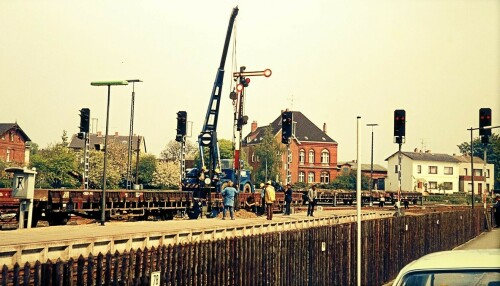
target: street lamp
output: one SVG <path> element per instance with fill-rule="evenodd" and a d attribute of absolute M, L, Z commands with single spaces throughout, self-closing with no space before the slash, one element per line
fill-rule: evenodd
<path fill-rule="evenodd" d="M 374 132 L 373 127 L 378 126 L 378 124 L 374 123 L 366 124 L 366 126 L 372 127 L 371 128 L 371 159 L 370 178 L 370 184 L 369 188 L 370 196 L 370 206 L 373 206 L 372 196 L 373 178 L 373 152 L 374 136 Z"/>
<path fill-rule="evenodd" d="M 128 142 L 128 159 L 127 164 L 126 185 L 126 189 L 131 189 L 131 176 L 132 170 L 131 172 L 132 166 L 131 168 L 132 154 L 132 145 L 133 129 L 134 117 L 135 95 L 135 83 L 138 82 L 142 82 L 142 81 L 138 79 L 134 79 L 132 80 L 128 80 L 126 81 L 133 84 L 133 89 L 131 99 L 131 107 L 130 124 L 130 128 Z"/>
<path fill-rule="evenodd" d="M 101 225 L 104 226 L 105 222 L 105 210 L 106 202 L 105 198 L 106 188 L 106 179 L 107 157 L 107 150 L 108 152 L 107 143 L 108 136 L 109 118 L 110 96 L 110 87 L 113 85 L 128 85 L 128 81 L 99 81 L 95 82 L 91 82 L 91 86 L 108 86 L 107 103 L 106 128 L 105 132 L 104 151 L 104 160 L 103 175 L 102 186 L 101 209 Z"/>

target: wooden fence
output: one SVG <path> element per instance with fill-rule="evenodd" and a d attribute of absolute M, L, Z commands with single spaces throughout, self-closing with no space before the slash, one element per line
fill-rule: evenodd
<path fill-rule="evenodd" d="M 133 250 L 129 252 L 101 254 L 75 260 L 63 261 L 18 265 L 11 269 L 4 265 L 0 274 L 1 286 L 14 285 L 149 285 L 152 272 L 160 271 L 160 285 L 336 285 L 356 285 L 356 222 L 336 225 L 265 234 L 189 244 L 162 246 L 158 248 Z M 477 209 L 373 220 L 362 221 L 362 285 L 381 285 L 394 278 L 402 267 L 413 260 L 431 252 L 451 249 L 479 235 L 484 229 L 484 217 L 483 210 Z"/>

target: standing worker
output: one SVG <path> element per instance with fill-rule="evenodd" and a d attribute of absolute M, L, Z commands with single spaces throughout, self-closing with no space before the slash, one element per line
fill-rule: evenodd
<path fill-rule="evenodd" d="M 381 194 L 380 196 L 379 203 L 379 207 L 382 208 L 384 207 L 385 199 L 385 194 Z"/>
<path fill-rule="evenodd" d="M 314 208 L 315 207 L 317 200 L 317 193 L 316 186 L 314 183 L 311 188 L 308 191 L 308 200 L 309 204 L 308 205 L 307 216 L 312 216 L 313 218 Z"/>
<path fill-rule="evenodd" d="M 233 186 L 233 182 L 229 181 L 227 186 L 221 193 L 224 199 L 223 220 L 225 220 L 226 215 L 226 211 L 229 210 L 230 214 L 231 220 L 234 220 L 234 201 L 235 197 L 238 192 Z"/>
<path fill-rule="evenodd" d="M 495 223 L 497 228 L 499 228 L 500 226 L 500 194 L 497 194 L 495 200 L 495 202 L 492 207 L 493 207 Z"/>
<path fill-rule="evenodd" d="M 261 192 L 261 201 L 259 215 L 264 215 L 266 212 L 265 192 L 265 184 L 263 183 L 260 184 Z"/>
<path fill-rule="evenodd" d="M 265 200 L 266 206 L 267 220 L 272 220 L 273 210 L 273 206 L 275 199 L 275 190 L 270 181 L 267 181 L 265 185 Z"/>
<path fill-rule="evenodd" d="M 292 199 L 292 195 L 293 191 L 289 182 L 286 186 L 285 197 L 285 211 L 284 215 L 290 215 L 290 210 Z"/>

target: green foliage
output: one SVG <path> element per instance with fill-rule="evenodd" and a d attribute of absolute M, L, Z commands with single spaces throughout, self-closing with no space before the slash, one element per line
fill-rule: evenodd
<path fill-rule="evenodd" d="M 180 184 L 180 169 L 178 163 L 171 162 L 167 162 L 159 161 L 156 165 L 155 171 L 154 171 L 152 180 L 151 185 L 153 188 L 170 189 L 178 189 Z"/>
<path fill-rule="evenodd" d="M 271 178 L 279 177 L 281 166 L 282 165 L 281 156 L 286 150 L 280 143 L 275 140 L 271 127 L 269 126 L 264 129 L 263 137 L 261 143 L 255 147 L 255 154 L 260 162 L 260 166 L 256 171 L 254 175 L 254 181 L 258 182 L 267 180 Z"/>
<path fill-rule="evenodd" d="M 498 134 L 492 133 L 492 136 L 490 136 L 490 143 L 486 146 L 487 158 L 487 163 L 494 164 L 495 185 L 494 189 L 500 189 L 500 137 Z M 483 158 L 484 143 L 482 145 L 480 138 L 475 138 L 472 143 L 472 152 L 475 157 Z M 464 142 L 457 146 L 462 154 L 470 156 L 471 152 L 471 148 L 470 142 Z"/>
<path fill-rule="evenodd" d="M 343 172 L 338 176 L 337 176 L 335 180 L 330 184 L 333 189 L 354 190 L 358 189 L 357 188 L 357 174 L 356 170 L 351 170 L 348 172 Z M 361 181 L 361 189 L 364 190 L 368 190 L 369 188 L 369 183 L 370 179 L 369 177 L 362 174 Z"/>
<path fill-rule="evenodd" d="M 30 158 L 30 167 L 35 167 L 37 171 L 37 174 L 35 178 L 35 186 L 39 188 L 55 188 L 66 187 L 71 188 L 81 185 L 76 179 L 69 175 L 68 173 L 78 169 L 78 161 L 75 153 L 63 144 L 55 144 L 57 145 L 50 146 L 45 149 L 40 150 Z"/>
<path fill-rule="evenodd" d="M 115 189 L 120 188 L 120 184 L 125 180 L 127 167 L 127 158 L 126 154 L 128 153 L 126 144 L 117 143 L 111 140 L 109 140 L 107 148 L 107 152 L 106 187 L 110 189 Z M 102 188 L 102 183 L 104 164 L 104 152 L 102 151 L 91 150 L 89 156 L 89 180 L 94 184 L 96 188 Z M 80 173 L 83 173 L 83 167 L 79 167 Z M 79 155 L 83 155 L 82 151 Z"/>
<path fill-rule="evenodd" d="M 2 159 L 0 159 L 0 187 L 3 188 L 10 188 L 12 187 L 12 183 L 11 174 L 4 171 L 5 169 L 6 168 L 15 166 L 15 163 L 2 161 L 4 160 Z"/>
<path fill-rule="evenodd" d="M 160 153 L 160 158 L 167 161 L 178 162 L 180 161 L 180 155 L 181 143 L 178 142 L 174 140 L 170 140 L 172 141 L 168 142 L 164 150 Z M 199 156 L 198 153 L 199 153 L 197 144 L 192 142 L 193 141 L 186 140 L 185 148 L 186 158 L 189 159 L 193 159 L 197 156 Z"/>
<path fill-rule="evenodd" d="M 145 185 L 143 186 L 147 188 L 151 187 L 153 179 L 153 175 L 156 169 L 156 157 L 153 155 L 147 154 L 145 154 L 141 156 L 140 157 L 138 168 L 138 179 L 139 183 Z"/>

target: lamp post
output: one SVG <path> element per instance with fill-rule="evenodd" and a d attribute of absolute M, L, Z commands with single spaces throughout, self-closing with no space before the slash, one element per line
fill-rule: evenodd
<path fill-rule="evenodd" d="M 132 168 L 131 164 L 132 160 L 132 143 L 133 131 L 134 117 L 135 95 L 135 83 L 138 82 L 142 82 L 142 81 L 138 79 L 135 79 L 131 80 L 127 80 L 127 82 L 132 83 L 133 87 L 131 99 L 131 109 L 130 122 L 130 126 L 128 142 L 128 158 L 127 163 L 126 184 L 126 189 L 131 189 L 131 180 Z"/>
<path fill-rule="evenodd" d="M 110 97 L 110 89 L 112 85 L 128 85 L 128 81 L 99 81 L 95 82 L 91 82 L 91 86 L 108 86 L 107 103 L 106 126 L 105 132 L 104 151 L 104 160 L 103 175 L 102 186 L 101 209 L 101 225 L 104 226 L 105 222 L 105 211 L 106 201 L 105 197 L 106 191 L 106 179 L 107 157 L 107 143 L 108 137 L 109 119 Z"/>
<path fill-rule="evenodd" d="M 374 205 L 373 204 L 372 194 L 373 180 L 373 163 L 374 137 L 374 132 L 373 127 L 378 126 L 378 124 L 374 123 L 366 124 L 366 126 L 372 127 L 371 128 L 371 159 L 370 178 L 370 184 L 369 188 L 370 196 L 370 206 Z"/>

